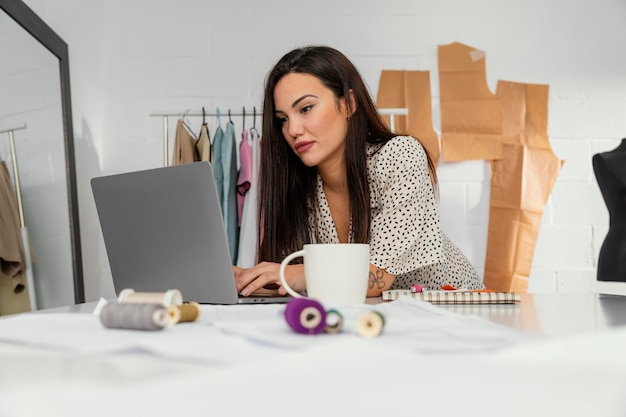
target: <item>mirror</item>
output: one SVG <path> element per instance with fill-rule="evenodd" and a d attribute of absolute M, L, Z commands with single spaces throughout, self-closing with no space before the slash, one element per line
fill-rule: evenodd
<path fill-rule="evenodd" d="M 5 161 L 15 187 L 10 141 L 11 132 L 14 139 L 15 160 L 17 164 L 24 223 L 23 228 L 27 230 L 32 251 L 32 275 L 36 297 L 36 310 L 85 302 L 80 244 L 69 77 L 68 45 L 26 5 L 18 0 L 0 0 L 0 101 L 0 160 Z"/>

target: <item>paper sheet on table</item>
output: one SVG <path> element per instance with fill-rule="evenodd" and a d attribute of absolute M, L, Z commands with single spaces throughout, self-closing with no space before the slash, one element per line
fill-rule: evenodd
<path fill-rule="evenodd" d="M 490 161 L 491 180 L 489 224 L 484 276 L 484 283 L 488 288 L 500 291 L 526 292 L 537 238 L 544 208 L 563 163 L 554 155 L 547 137 L 548 85 L 527 84 L 499 81 L 496 94 L 502 105 L 503 147 L 502 159 Z"/>
<path fill-rule="evenodd" d="M 502 155 L 502 132 L 501 109 L 499 100 L 489 89 L 486 82 L 485 61 L 485 52 L 460 43 L 457 42 L 438 46 L 438 60 L 441 125 L 441 142 L 444 161 L 485 160 L 499 159 Z"/>
<path fill-rule="evenodd" d="M 227 334 L 237 335 L 257 344 L 283 349 L 300 349 L 324 343 L 332 343 L 342 338 L 360 338 L 356 331 L 356 323 L 360 315 L 369 310 L 377 310 L 386 317 L 383 334 L 369 342 L 404 349 L 416 353 L 441 354 L 483 352 L 506 347 L 518 343 L 536 340 L 539 336 L 498 325 L 476 316 L 457 314 L 422 301 L 403 297 L 392 302 L 375 305 L 362 305 L 345 307 L 340 310 L 344 320 L 344 331 L 339 334 L 302 335 L 292 332 L 283 321 L 258 321 L 215 322 L 215 326 L 223 329 Z"/>
<path fill-rule="evenodd" d="M 432 125 L 430 75 L 429 71 L 382 70 L 380 78 L 376 102 L 377 107 L 381 109 L 388 108 L 407 108 L 407 116 L 401 115 L 394 115 L 395 132 L 408 134 L 419 139 L 422 144 L 431 157 L 436 168 L 440 155 L 440 147 L 439 138 Z M 390 116 L 384 115 L 383 119 L 390 123 Z"/>
<path fill-rule="evenodd" d="M 90 314 L 66 313 L 58 313 L 50 314 L 40 313 L 10 316 L 0 320 L 0 343 L 20 344 L 52 351 L 77 353 L 83 355 L 111 355 L 128 352 L 146 352 L 171 360 L 191 360 L 213 364 L 226 364 L 244 361 L 249 358 L 250 344 L 239 338 L 223 337 L 223 332 L 209 323 L 202 322 L 182 323 L 157 331 L 148 331 L 104 328 L 98 316 Z M 269 355 L 271 352 L 260 347 L 257 353 Z"/>
<path fill-rule="evenodd" d="M 103 326 L 96 315 L 71 313 L 37 314 L 20 315 L 0 320 L 0 342 L 16 343 L 46 349 L 83 354 L 114 354 L 122 352 L 143 351 L 168 359 L 179 360 L 187 359 L 217 363 L 231 363 L 260 354 L 288 350 L 308 349 L 314 346 L 333 343 L 346 338 L 360 339 L 355 330 L 356 320 L 361 314 L 374 308 L 380 310 L 386 317 L 386 325 L 383 335 L 370 342 L 378 344 L 389 345 L 415 352 L 441 353 L 458 352 L 473 352 L 497 349 L 523 341 L 534 340 L 537 336 L 494 324 L 481 318 L 453 313 L 421 301 L 404 298 L 377 306 L 363 305 L 346 306 L 340 310 L 345 320 L 345 331 L 339 334 L 301 335 L 291 331 L 282 315 L 284 307 L 279 305 L 257 306 L 254 319 L 252 309 L 238 313 L 233 309 L 213 309 L 217 314 L 202 314 L 202 321 L 178 324 L 160 331 L 149 331 L 108 329 Z"/>

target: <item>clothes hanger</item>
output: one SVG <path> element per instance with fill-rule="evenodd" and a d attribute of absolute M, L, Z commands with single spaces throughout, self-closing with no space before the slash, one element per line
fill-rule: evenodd
<path fill-rule="evenodd" d="M 229 107 L 228 111 L 229 123 L 233 124 L 231 123 L 234 123 L 232 121 L 231 114 L 231 110 Z"/>
<path fill-rule="evenodd" d="M 200 128 L 200 132 L 196 143 L 196 147 L 198 154 L 200 160 L 205 161 L 213 162 L 213 150 L 211 144 L 208 124 L 206 121 L 206 113 L 204 105 L 202 108 L 202 124 Z"/>
<path fill-rule="evenodd" d="M 187 122 L 186 118 L 188 114 L 190 111 L 190 109 L 187 109 L 181 116 L 182 122 L 184 126 L 193 137 L 195 138 L 199 137 L 193 131 L 193 130 Z"/>
<path fill-rule="evenodd" d="M 243 118 L 242 126 L 242 130 L 245 131 L 245 120 L 246 118 L 245 105 L 242 109 L 242 113 L 243 115 L 242 120 Z"/>
<path fill-rule="evenodd" d="M 205 129 L 208 135 L 209 129 L 208 124 L 206 120 L 206 111 L 204 106 L 202 106 L 202 124 L 200 128 L 200 131 L 199 138 L 202 133 L 203 129 Z"/>
<path fill-rule="evenodd" d="M 256 116 L 257 116 L 256 112 L 256 108 L 254 105 L 253 110 L 253 125 L 250 129 L 250 132 L 256 134 L 258 137 L 259 133 L 258 130 L 256 128 Z"/>

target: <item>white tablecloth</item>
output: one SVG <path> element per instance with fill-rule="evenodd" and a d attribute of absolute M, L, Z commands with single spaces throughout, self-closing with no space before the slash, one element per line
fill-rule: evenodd
<path fill-rule="evenodd" d="M 462 415 L 515 416 L 519 415 L 626 416 L 626 401 L 622 400 L 626 382 L 626 330 L 618 328 L 597 333 L 555 338 L 523 332 L 501 326 L 476 316 L 460 315 L 416 300 L 402 299 L 381 305 L 344 306 L 345 331 L 339 334 L 303 335 L 292 333 L 282 316 L 282 305 L 230 306 L 202 306 L 201 318 L 193 323 L 182 323 L 161 331 L 149 332 L 103 328 L 96 315 L 68 313 L 18 315 L 0 319 L 0 416 L 166 416 L 188 413 L 207 415 L 293 415 L 304 416 L 335 415 Z M 381 311 L 387 319 L 383 335 L 373 339 L 360 338 L 354 330 L 356 318 L 369 308 Z"/>

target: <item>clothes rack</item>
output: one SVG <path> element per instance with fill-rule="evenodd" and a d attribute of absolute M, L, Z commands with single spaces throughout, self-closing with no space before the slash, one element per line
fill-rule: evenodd
<path fill-rule="evenodd" d="M 389 127 L 391 131 L 395 131 L 395 116 L 408 115 L 408 109 L 406 108 L 380 108 L 382 109 L 378 109 L 379 114 L 383 115 L 387 115 L 390 116 L 390 125 Z"/>
<path fill-rule="evenodd" d="M 30 248 L 30 242 L 27 228 L 25 222 L 23 206 L 22 202 L 21 189 L 16 150 L 14 132 L 28 128 L 25 124 L 10 128 L 0 129 L 0 135 L 4 133 L 8 133 L 10 145 L 10 149 L 15 187 L 15 191 L 17 200 L 20 225 L 25 266 L 26 277 L 29 294 L 29 299 L 31 311 L 37 310 L 36 294 L 32 266 L 32 262 Z"/>
<path fill-rule="evenodd" d="M 242 117 L 251 116 L 256 117 L 257 113 L 255 108 L 249 112 L 244 107 L 242 112 L 238 112 L 234 113 L 229 110 L 227 113 L 221 113 L 199 111 L 173 112 L 151 112 L 149 117 L 161 117 L 163 125 L 163 160 L 164 166 L 169 166 L 168 155 L 169 136 L 168 132 L 169 126 L 169 117 L 219 117 L 227 115 L 230 117 Z M 390 128 L 393 132 L 395 129 L 395 116 L 408 115 L 408 108 L 382 108 L 378 110 L 381 115 L 386 115 L 390 116 Z"/>
<path fill-rule="evenodd" d="M 224 116 L 233 117 L 242 117 L 251 116 L 256 117 L 257 115 L 256 107 L 248 113 L 248 110 L 244 107 L 242 112 L 231 112 L 230 109 L 225 113 L 219 112 L 220 113 L 212 112 L 197 111 L 173 112 L 151 112 L 149 117 L 161 117 L 163 124 L 163 153 L 164 161 L 163 159 L 164 166 L 169 166 L 168 157 L 168 153 L 169 137 L 168 133 L 169 125 L 169 118 L 172 117 L 219 117 Z"/>

